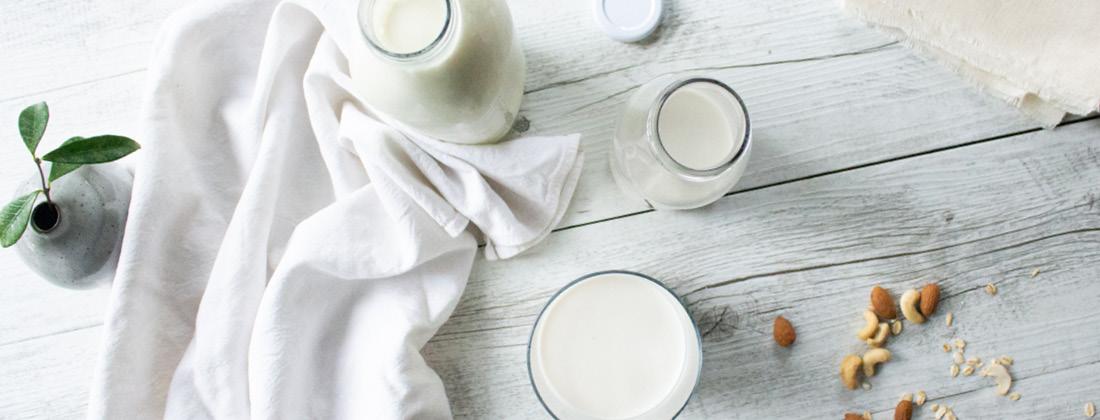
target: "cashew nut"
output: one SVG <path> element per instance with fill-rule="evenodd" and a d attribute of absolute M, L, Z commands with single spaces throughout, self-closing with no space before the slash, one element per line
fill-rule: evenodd
<path fill-rule="evenodd" d="M 1006 395 L 1011 387 L 1012 383 L 1012 378 L 1006 367 L 1000 364 L 994 363 L 986 366 L 981 372 L 982 376 L 993 377 L 997 386 L 996 392 L 1000 395 Z"/>
<path fill-rule="evenodd" d="M 845 387 L 851 390 L 858 388 L 860 380 L 858 374 L 863 363 L 861 357 L 854 355 L 848 355 L 842 360 L 840 370 L 840 377 Z"/>
<path fill-rule="evenodd" d="M 866 340 L 867 344 L 873 347 L 881 347 L 885 344 L 886 339 L 890 332 L 890 326 L 886 323 L 880 323 L 877 328 L 875 336 Z"/>
<path fill-rule="evenodd" d="M 863 315 L 866 323 L 864 327 L 858 332 L 857 336 L 862 340 L 866 340 L 872 337 L 877 329 L 879 321 L 876 315 L 870 310 L 866 310 Z"/>
<path fill-rule="evenodd" d="M 881 363 L 888 361 L 891 357 L 891 353 L 889 350 L 882 348 L 877 348 L 866 351 L 862 357 L 863 365 L 862 363 L 864 376 L 870 377 L 875 375 L 875 366 Z"/>
<path fill-rule="evenodd" d="M 920 312 L 917 306 L 920 298 L 920 292 L 914 289 L 905 292 L 901 297 L 899 303 L 904 317 L 911 322 L 920 324 L 925 322 L 925 318 Z"/>

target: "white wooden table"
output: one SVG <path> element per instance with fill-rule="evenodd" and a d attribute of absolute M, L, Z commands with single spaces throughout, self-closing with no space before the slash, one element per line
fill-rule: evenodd
<path fill-rule="evenodd" d="M 868 411 L 888 419 L 900 394 L 924 389 L 932 402 L 951 404 L 960 418 L 1079 418 L 1085 401 L 1100 402 L 1100 144 L 1100 120 L 1083 117 L 1048 132 L 888 38 L 840 12 L 832 1 L 808 0 L 673 0 L 663 26 L 652 42 L 623 45 L 604 37 L 593 24 L 588 1 L 510 0 L 530 65 L 523 113 L 536 133 L 582 133 L 587 162 L 572 207 L 558 231 L 529 253 L 506 262 L 478 262 L 459 308 L 423 352 L 444 380 L 456 416 L 468 418 L 545 418 L 525 374 L 525 343 L 537 312 L 555 290 L 583 273 L 614 268 L 637 270 L 661 279 L 684 296 L 704 334 L 705 367 L 701 383 L 682 418 L 840 418 L 844 411 Z M 20 108 L 47 99 L 53 115 L 45 148 L 70 135 L 111 132 L 137 137 L 145 66 L 157 27 L 181 1 L 27 0 L 0 2 L 0 195 L 7 196 L 32 169 L 14 127 Z M 688 212 L 654 212 L 624 199 L 612 182 L 606 163 L 612 127 L 630 90 L 659 74 L 685 72 L 712 75 L 735 87 L 747 102 L 754 125 L 756 146 L 746 176 L 733 193 L 706 209 Z M 71 418 L 83 415 L 89 378 L 99 344 L 107 291 L 76 292 L 54 288 L 29 273 L 10 249 L 0 254 L 0 418 Z M 854 337 L 870 286 L 878 283 L 897 291 L 938 280 L 945 291 L 938 317 L 923 326 L 909 325 L 890 345 L 896 359 L 881 370 L 870 391 L 843 391 L 836 376 L 840 358 L 863 347 Z M 967 340 L 969 356 L 1013 355 L 1018 403 L 996 396 L 984 377 L 949 377 L 950 358 L 939 346 L 955 336 Z M 777 349 L 770 339 L 771 320 L 779 313 L 794 321 L 800 335 L 790 350 Z M 994 281 L 1001 292 L 991 298 L 980 287 Z M 944 325 L 943 313 L 955 313 L 954 327 Z"/>

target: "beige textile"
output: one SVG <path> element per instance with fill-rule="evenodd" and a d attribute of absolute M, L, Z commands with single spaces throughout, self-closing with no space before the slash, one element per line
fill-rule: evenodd
<path fill-rule="evenodd" d="M 1068 114 L 1084 115 L 1100 110 L 1100 1 L 1090 0 L 844 0 L 845 9 L 896 37 L 925 55 L 945 65 L 990 93 L 1007 101 L 1047 127 L 1054 127 Z"/>

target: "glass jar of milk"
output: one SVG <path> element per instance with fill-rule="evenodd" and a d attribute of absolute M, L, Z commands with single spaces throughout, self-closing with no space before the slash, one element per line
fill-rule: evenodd
<path fill-rule="evenodd" d="M 509 10 L 504 0 L 361 0 L 358 19 L 370 53 L 351 54 L 349 61 L 350 73 L 362 96 L 375 111 L 417 132 L 449 142 L 471 144 L 496 142 L 508 133 L 520 107 L 526 70 L 525 58 L 515 34 Z"/>
<path fill-rule="evenodd" d="M 656 209 L 690 209 L 710 204 L 725 195 L 740 178 L 745 169 L 751 148 L 751 132 L 747 110 L 741 98 L 725 84 L 713 79 L 697 77 L 682 78 L 662 77 L 643 85 L 628 101 L 613 138 L 613 149 L 610 160 L 612 173 L 616 182 L 627 194 L 641 198 Z"/>
<path fill-rule="evenodd" d="M 656 279 L 634 272 L 614 270 L 588 274 L 568 284 L 552 297 L 537 318 L 528 343 L 528 374 L 537 397 L 553 418 L 565 420 L 613 419 L 628 420 L 665 420 L 673 418 L 686 406 L 698 384 L 703 362 L 701 335 L 687 308 L 673 292 Z"/>

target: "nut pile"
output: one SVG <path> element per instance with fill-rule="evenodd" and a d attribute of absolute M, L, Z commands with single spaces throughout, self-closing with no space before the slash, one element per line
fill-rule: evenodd
<path fill-rule="evenodd" d="M 889 334 L 898 335 L 902 330 L 902 320 L 898 318 L 899 313 L 908 322 L 923 324 L 936 312 L 940 298 L 940 288 L 936 283 L 930 283 L 918 289 L 904 291 L 896 304 L 889 291 L 877 285 L 871 289 L 869 309 L 863 312 L 864 326 L 855 334 L 871 348 L 861 355 L 848 355 L 841 362 L 840 377 L 844 386 L 849 389 L 858 389 L 863 380 L 875 375 L 878 366 L 890 360 L 892 354 L 884 348 Z M 942 350 L 952 356 L 949 373 L 952 378 L 977 374 L 994 379 L 997 394 L 1017 402 L 1022 396 L 1016 392 L 1009 393 L 1012 386 L 1012 377 L 1008 367 L 1015 363 L 1011 357 L 1001 356 L 984 363 L 979 357 L 966 357 L 965 351 L 967 344 L 962 338 L 955 338 L 953 342 L 942 344 Z M 895 420 L 911 420 L 914 406 L 922 406 L 928 397 L 923 391 L 919 391 L 914 399 L 914 394 L 905 394 L 895 409 Z M 930 408 L 936 420 L 957 420 L 952 407 L 942 404 L 932 404 Z M 996 296 L 998 288 L 990 282 L 983 288 L 989 296 Z M 945 321 L 948 328 L 954 324 L 954 314 L 949 312 Z M 862 382 L 864 390 L 870 388 L 867 383 Z"/>
<path fill-rule="evenodd" d="M 865 389 L 870 389 L 869 383 L 862 381 L 875 375 L 878 366 L 890 360 L 893 354 L 884 347 L 890 335 L 899 335 L 903 329 L 902 320 L 898 318 L 899 307 L 902 316 L 906 321 L 921 324 L 933 315 L 939 303 L 940 290 L 937 284 L 929 284 L 918 290 L 907 290 L 897 303 L 888 291 L 880 286 L 873 287 L 870 294 L 870 307 L 863 312 L 864 325 L 855 335 L 870 347 L 861 355 L 849 354 L 841 361 L 840 374 L 841 381 L 846 388 L 854 390 L 861 386 Z M 895 420 L 910 420 L 915 406 L 923 405 L 927 397 L 924 391 L 919 391 L 914 399 L 914 394 L 906 394 L 896 406 L 894 414 Z M 944 413 L 938 417 L 954 420 L 954 414 L 944 405 Z M 857 415 L 849 413 L 844 416 L 846 420 L 861 418 Z M 862 418 L 870 417 L 868 412 Z"/>
<path fill-rule="evenodd" d="M 918 289 L 904 291 L 896 303 L 889 291 L 877 285 L 871 289 L 869 308 L 863 312 L 864 326 L 857 331 L 856 336 L 870 347 L 862 355 L 850 354 L 842 358 L 839 375 L 843 385 L 850 390 L 861 388 L 870 390 L 870 384 L 864 381 L 875 375 L 880 365 L 890 360 L 893 355 L 885 347 L 888 337 L 900 335 L 904 327 L 898 312 L 906 321 L 918 324 L 925 323 L 936 311 L 940 298 L 940 287 L 932 282 Z M 985 363 L 980 357 L 966 357 L 967 341 L 956 337 L 953 341 L 941 344 L 943 352 L 951 355 L 949 375 L 954 378 L 977 375 L 993 379 L 996 393 L 1012 401 L 1018 401 L 1023 397 L 1017 392 L 1012 392 L 1013 380 L 1010 370 L 1014 363 L 1013 357 L 1003 356 L 991 358 Z M 894 409 L 894 420 L 911 420 L 916 407 L 923 406 L 928 397 L 924 391 L 919 391 L 915 394 L 904 394 Z M 934 420 L 958 420 L 951 406 L 944 404 L 931 403 L 929 407 Z M 851 413 L 845 413 L 844 420 L 871 420 L 871 414 L 865 411 L 862 415 Z M 996 297 L 1000 291 L 995 283 L 988 283 L 981 288 L 989 296 Z M 1084 417 L 1092 418 L 1097 414 L 1096 406 L 1091 402 L 1085 402 Z M 955 320 L 954 313 L 948 312 L 945 317 L 946 327 L 952 327 Z M 1040 268 L 1035 268 L 1029 275 L 1033 279 L 1040 274 Z"/>
<path fill-rule="evenodd" d="M 901 320 L 897 319 L 899 306 L 902 316 L 910 322 L 923 323 L 934 313 L 938 305 L 940 289 L 937 284 L 929 284 L 920 290 L 911 290 L 904 293 L 900 300 L 900 305 L 895 303 L 894 299 L 887 290 L 879 286 L 872 287 L 870 298 L 870 308 L 863 313 L 865 325 L 855 334 L 871 348 L 861 355 L 848 355 L 841 361 L 840 378 L 845 387 L 853 390 L 859 388 L 863 378 L 869 378 L 875 375 L 877 366 L 890 360 L 892 355 L 885 345 L 890 334 L 899 335 L 903 329 Z"/>

